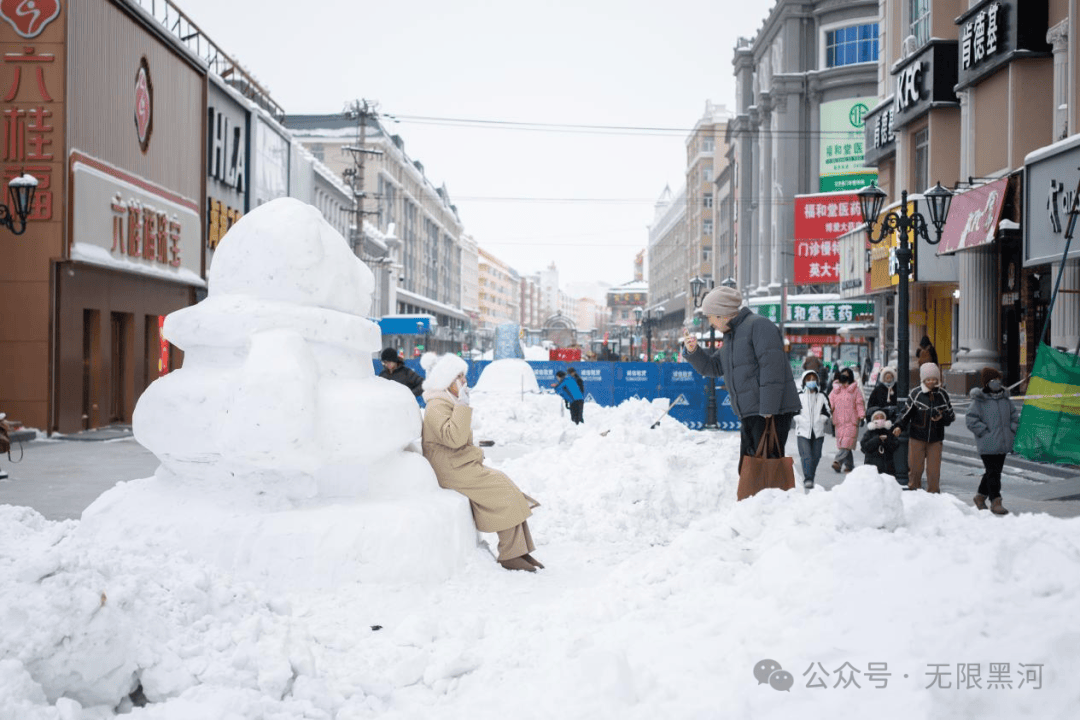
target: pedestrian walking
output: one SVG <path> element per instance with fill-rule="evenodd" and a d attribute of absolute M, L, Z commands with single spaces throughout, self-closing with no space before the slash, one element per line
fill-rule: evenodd
<path fill-rule="evenodd" d="M 982 385 L 971 390 L 969 394 L 971 404 L 965 416 L 966 427 L 975 435 L 977 448 L 985 468 L 974 502 L 978 509 L 985 511 L 987 498 L 991 503 L 991 511 L 998 515 L 1009 514 L 1002 504 L 1001 489 L 1001 473 L 1007 454 L 1012 451 L 1015 435 L 1019 422 L 1020 412 L 1010 399 L 1008 389 L 1003 386 L 1000 372 L 996 368 L 986 367 L 981 370 Z"/>
<path fill-rule="evenodd" d="M 381 354 L 383 368 L 378 377 L 395 381 L 408 387 L 413 394 L 418 397 L 423 393 L 423 378 L 413 370 L 405 366 L 403 359 L 394 348 L 385 348 Z"/>
<path fill-rule="evenodd" d="M 821 458 L 825 435 L 825 422 L 829 415 L 828 401 L 823 393 L 819 391 L 819 379 L 816 369 L 807 369 L 802 376 L 802 390 L 799 394 L 802 410 L 793 417 L 804 480 L 804 487 L 809 490 L 815 486 L 816 470 Z"/>
<path fill-rule="evenodd" d="M 562 397 L 570 411 L 571 419 L 575 424 L 583 423 L 583 397 L 582 388 L 574 378 L 561 370 L 556 373 L 557 381 L 554 385 L 556 393 Z"/>
<path fill-rule="evenodd" d="M 939 387 L 941 378 L 939 367 L 934 363 L 925 363 L 919 368 L 921 384 L 910 392 L 908 406 L 893 427 L 894 435 L 899 436 L 905 429 L 909 433 L 908 451 L 909 478 L 907 490 L 919 490 L 922 486 L 922 476 L 925 468 L 929 493 L 940 493 L 940 471 L 945 428 L 955 420 L 955 414 L 948 393 Z"/>
<path fill-rule="evenodd" d="M 791 367 L 786 357 L 779 328 L 767 318 L 742 306 L 742 297 L 738 290 L 721 285 L 709 292 L 701 302 L 701 309 L 711 325 L 723 334 L 722 344 L 718 349 L 707 351 L 700 347 L 695 337 L 686 328 L 683 341 L 687 352 L 686 359 L 704 377 L 724 377 L 732 410 L 741 422 L 741 458 L 754 454 L 771 418 L 776 429 L 781 456 L 769 452 L 768 457 L 781 457 L 793 418 L 802 408 Z"/>
<path fill-rule="evenodd" d="M 817 379 L 819 389 L 823 388 L 827 378 L 827 371 L 821 359 L 809 351 L 802 364 L 803 371 L 810 370 L 815 371 L 818 376 Z"/>
<path fill-rule="evenodd" d="M 861 389 L 855 381 L 854 371 L 849 367 L 842 370 L 838 377 L 838 384 L 829 397 L 838 451 L 832 464 L 833 471 L 849 472 L 854 469 L 854 450 L 858 436 L 858 429 L 865 417 L 865 407 Z"/>
<path fill-rule="evenodd" d="M 506 569 L 532 572 L 544 566 L 530 555 L 535 549 L 527 522 L 538 503 L 519 489 L 505 474 L 484 465 L 484 452 L 474 444 L 471 426 L 472 416 L 466 379 L 467 363 L 456 355 L 443 355 L 433 366 L 423 383 L 426 406 L 422 428 L 422 452 L 431 465 L 441 487 L 457 491 L 469 498 L 475 524 L 479 531 L 498 533 L 498 562 Z"/>
<path fill-rule="evenodd" d="M 860 442 L 860 448 L 864 454 L 865 464 L 875 467 L 880 474 L 888 475 L 895 478 L 895 471 L 894 454 L 899 446 L 899 439 L 891 432 L 892 423 L 888 418 L 885 410 L 879 409 L 872 412 L 870 420 Z"/>
<path fill-rule="evenodd" d="M 583 414 L 584 398 L 586 397 L 584 381 L 574 367 L 567 367 L 567 374 L 574 379 L 580 390 L 582 395 L 582 401 L 577 409 L 577 423 L 583 423 Z"/>
<path fill-rule="evenodd" d="M 887 365 L 881 369 L 878 381 L 875 385 L 866 404 L 868 417 L 877 410 L 884 410 L 890 422 L 896 419 L 898 407 L 896 392 L 896 368 Z"/>
<path fill-rule="evenodd" d="M 917 353 L 917 362 L 920 367 L 924 364 L 929 363 L 938 364 L 938 356 L 935 348 L 932 342 L 928 336 L 924 335 L 921 339 Z"/>

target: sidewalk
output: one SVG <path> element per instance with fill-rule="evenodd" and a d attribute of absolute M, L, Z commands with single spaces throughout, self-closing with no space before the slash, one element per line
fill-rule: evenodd
<path fill-rule="evenodd" d="M 158 459 L 134 440 L 129 429 L 112 427 L 69 436 L 23 443 L 24 461 L 13 465 L 4 455 L 0 464 L 9 474 L 9 479 L 0 481 L 0 504 L 30 506 L 49 520 L 79 518 L 83 510 L 101 494 L 119 482 L 152 476 L 158 465 Z M 1003 475 L 1004 505 L 1014 513 L 1045 513 L 1059 517 L 1080 517 L 1080 472 L 1075 468 L 1031 463 L 1010 454 Z M 982 466 L 971 439 L 964 436 L 966 429 L 962 424 L 947 434 L 942 471 L 942 491 L 953 494 L 970 506 L 982 474 Z M 816 479 L 819 485 L 829 490 L 844 481 L 846 474 L 834 472 L 831 467 L 836 450 L 835 438 L 827 435 Z M 793 457 L 798 486 L 802 485 L 802 473 L 795 435 L 792 431 L 785 451 Z M 856 465 L 864 464 L 863 454 L 855 449 Z M 17 458 L 20 450 L 15 445 L 13 455 Z"/>

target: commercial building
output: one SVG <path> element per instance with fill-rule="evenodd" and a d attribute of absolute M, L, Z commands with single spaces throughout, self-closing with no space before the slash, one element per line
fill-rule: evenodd
<path fill-rule="evenodd" d="M 698 266 L 691 263 L 690 243 L 690 232 L 687 216 L 686 188 L 681 188 L 677 194 L 672 193 L 670 187 L 666 186 L 655 206 L 653 223 L 649 226 L 648 255 L 648 281 L 646 285 L 649 296 L 649 306 L 645 310 L 660 319 L 653 324 L 652 334 L 655 340 L 666 336 L 668 344 L 676 342 L 691 305 L 689 282 Z"/>
<path fill-rule="evenodd" d="M 778 0 L 753 39 L 740 39 L 733 60 L 736 83 L 736 115 L 728 124 L 733 166 L 731 183 L 736 197 L 732 223 L 737 218 L 736 244 L 738 261 L 734 278 L 739 289 L 756 296 L 777 296 L 793 276 L 793 198 L 800 194 L 857 189 L 875 177 L 874 170 L 864 167 L 863 118 L 878 98 L 878 0 Z"/>

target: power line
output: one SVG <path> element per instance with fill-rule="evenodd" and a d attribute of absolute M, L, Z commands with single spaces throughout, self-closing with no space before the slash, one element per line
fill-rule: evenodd
<path fill-rule="evenodd" d="M 538 132 L 624 135 L 669 136 L 684 136 L 694 132 L 699 128 L 687 127 L 640 126 L 599 125 L 530 121 L 517 121 L 394 114 L 384 114 L 388 119 L 408 123 L 452 127 L 481 128 Z M 774 130 L 759 128 L 749 134 L 768 134 L 774 136 L 798 138 L 833 138 L 837 140 L 854 140 L 851 135 L 860 135 L 862 131 L 854 130 L 835 131 L 821 130 L 812 131 L 796 130 Z"/>

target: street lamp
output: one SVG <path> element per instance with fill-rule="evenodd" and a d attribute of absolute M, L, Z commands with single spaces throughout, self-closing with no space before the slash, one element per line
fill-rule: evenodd
<path fill-rule="evenodd" d="M 715 378 L 706 377 L 705 388 L 706 405 L 705 412 L 705 421 L 704 428 L 709 429 L 718 429 L 715 384 Z M 713 282 L 710 278 L 708 281 L 696 276 L 690 282 L 692 295 L 695 309 L 700 310 L 701 303 L 708 292 L 713 289 Z M 709 345 L 711 351 L 715 345 L 715 328 L 709 322 Z M 708 318 L 703 315 L 702 316 L 708 323 Z"/>
<path fill-rule="evenodd" d="M 651 345 L 652 327 L 659 319 L 657 311 L 651 310 L 644 310 L 640 307 L 634 308 L 634 313 L 638 323 L 644 331 L 646 336 L 646 361 L 652 361 Z"/>
<path fill-rule="evenodd" d="M 939 244 L 948 214 L 953 193 L 938 183 L 923 195 L 929 206 L 930 222 L 935 229 L 936 237 L 931 239 L 928 232 L 928 224 L 917 208 L 917 201 L 913 202 L 912 215 L 908 214 L 908 193 L 905 189 L 901 194 L 900 214 L 892 210 L 881 219 L 881 225 L 877 239 L 873 235 L 873 225 L 877 220 L 887 195 L 872 182 L 857 193 L 868 239 L 872 243 L 877 244 L 887 240 L 892 233 L 897 232 L 899 243 L 896 253 L 899 278 L 896 329 L 898 354 L 897 371 L 897 397 L 907 399 L 909 388 L 909 278 L 911 267 L 912 251 L 907 237 L 910 232 L 913 240 L 921 237 L 930 244 Z"/>
<path fill-rule="evenodd" d="M 31 206 L 38 182 L 33 176 L 25 173 L 9 181 L 9 192 L 12 203 L 11 209 L 6 205 L 0 204 L 0 226 L 6 227 L 15 235 L 20 235 L 25 232 L 27 218 L 31 211 Z M 16 231 L 14 220 L 17 216 L 19 223 L 19 227 Z M 14 217 L 12 213 L 12 207 L 14 211 Z"/>

